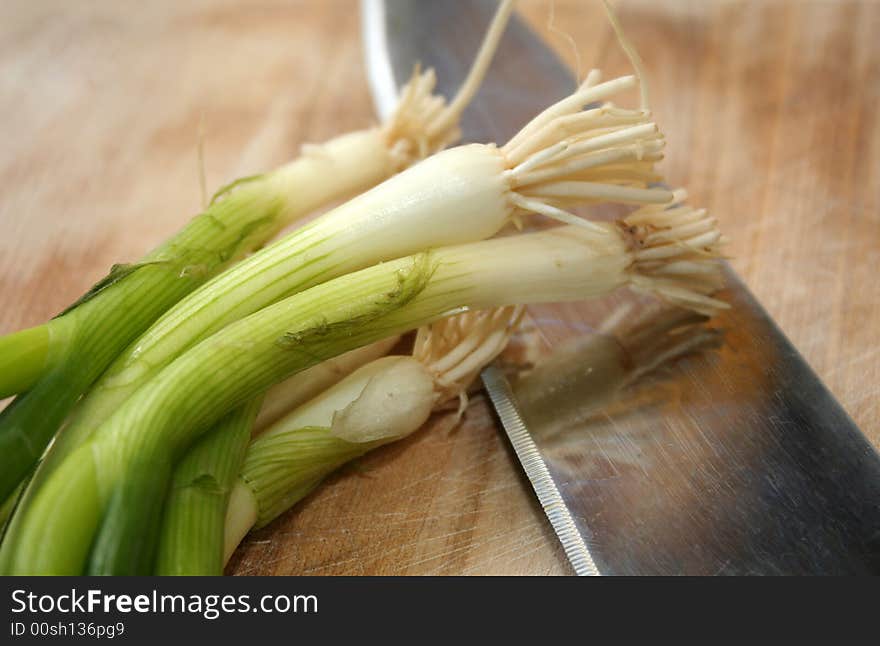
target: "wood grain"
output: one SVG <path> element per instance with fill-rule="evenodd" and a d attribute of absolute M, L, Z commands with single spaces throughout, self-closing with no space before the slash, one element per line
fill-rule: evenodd
<path fill-rule="evenodd" d="M 0 334 L 41 322 L 63 308 L 115 263 L 139 256 L 200 209 L 195 144 L 200 117 L 205 121 L 208 190 L 234 178 L 269 168 L 296 154 L 298 146 L 375 122 L 362 68 L 356 6 L 348 1 L 226 0 L 68 3 L 60 0 L 7 0 L 0 9 Z M 688 186 L 693 200 L 715 212 L 730 237 L 734 267 L 875 445 L 880 445 L 880 198 L 880 127 L 877 110 L 880 81 L 880 2 L 664 2 L 627 0 L 618 3 L 622 23 L 646 61 L 653 109 L 669 140 L 665 170 L 672 184 Z M 507 447 L 494 428 L 484 401 L 476 398 L 463 425 L 449 433 L 442 418 L 404 442 L 383 449 L 336 475 L 300 506 L 250 538 L 234 558 L 229 572 L 244 574 L 563 574 L 569 571 Z M 600 67 L 610 75 L 628 69 L 596 2 L 555 0 L 554 28 L 548 28 L 549 2 L 522 0 L 520 10 L 574 68 Z"/>

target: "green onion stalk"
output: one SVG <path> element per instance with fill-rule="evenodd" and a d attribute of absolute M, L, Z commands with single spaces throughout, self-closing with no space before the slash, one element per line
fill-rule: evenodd
<path fill-rule="evenodd" d="M 626 284 L 696 308 L 714 308 L 724 305 L 705 294 L 718 287 L 718 272 L 708 270 L 721 238 L 712 221 L 692 218 L 688 210 L 656 207 L 638 210 L 634 219 L 622 224 L 594 224 L 589 228 L 576 226 L 438 249 L 380 264 L 337 278 L 285 299 L 232 324 L 181 355 L 127 401 L 95 432 L 88 442 L 70 454 L 48 478 L 24 513 L 9 572 L 21 574 L 74 574 L 83 572 L 88 563 L 119 561 L 118 556 L 95 554 L 96 536 L 106 526 L 131 536 L 124 528 L 153 507 L 149 499 L 125 506 L 110 506 L 129 469 L 143 463 L 172 464 L 224 414 L 292 374 L 347 351 L 436 320 L 464 308 L 481 309 L 516 303 L 560 301 L 597 297 Z M 146 551 L 135 545 L 125 545 L 126 550 Z M 108 510 L 122 517 L 108 519 Z"/>
<path fill-rule="evenodd" d="M 225 416 L 187 452 L 175 469 L 170 491 L 164 503 L 164 515 L 156 525 L 159 529 L 158 552 L 155 563 L 155 573 L 163 575 L 212 575 L 221 573 L 224 562 L 223 544 L 216 536 L 223 534 L 229 497 L 238 476 L 251 435 L 252 426 L 262 403 L 262 397 L 256 397 Z M 153 574 L 153 562 L 145 562 L 145 574 Z M 117 553 L 122 550 L 112 549 L 109 552 Z M 98 554 L 103 550 L 92 550 Z"/>
<path fill-rule="evenodd" d="M 131 341 L 165 310 L 212 275 L 274 235 L 291 214 L 281 174 L 252 182 L 213 204 L 177 235 L 135 264 L 117 266 L 76 303 L 50 322 L 36 328 L 16 333 L 0 341 L 0 371 L 5 395 L 24 390 L 0 415 L 0 498 L 6 499 L 38 460 L 49 441 L 80 396 L 123 349 Z"/>
<path fill-rule="evenodd" d="M 230 495 L 237 480 L 252 435 L 266 429 L 289 411 L 303 404 L 365 365 L 387 353 L 399 341 L 397 335 L 335 357 L 300 372 L 269 389 L 264 397 L 260 396 L 225 416 L 187 452 L 175 469 L 171 490 L 165 502 L 155 573 L 161 575 L 220 575 L 224 565 L 223 539 L 226 511 Z"/>
<path fill-rule="evenodd" d="M 24 486 L 24 482 L 22 482 L 5 501 L 0 506 L 0 534 L 4 530 L 7 522 L 12 515 L 21 490 Z"/>
<path fill-rule="evenodd" d="M 409 432 L 420 426 L 431 409 L 459 396 L 475 374 L 474 361 L 487 363 L 502 350 L 521 308 L 503 308 L 497 312 L 463 313 L 419 331 L 414 354 L 419 360 L 403 357 L 382 357 L 394 344 L 398 337 L 391 337 L 318 364 L 283 382 L 283 394 L 274 386 L 267 397 L 274 397 L 277 403 L 269 409 L 280 412 L 283 403 L 287 410 L 260 434 L 258 448 L 290 427 L 327 426 L 336 421 L 335 433 L 351 451 L 343 451 L 347 455 L 360 454 L 370 440 Z M 156 574 L 219 575 L 228 556 L 224 554 L 224 515 L 221 510 L 204 513 L 201 501 L 172 496 L 166 501 L 164 526 L 160 542 Z M 233 452 L 221 438 L 231 436 L 235 431 L 223 430 L 225 419 L 188 451 L 182 462 L 198 459 L 202 467 L 198 476 L 221 485 L 223 492 L 240 498 L 238 470 L 232 473 L 224 467 L 238 457 L 238 444 Z M 460 345 L 467 349 L 467 354 L 448 366 L 438 363 L 435 371 L 429 349 L 442 353 L 444 362 L 452 350 L 451 345 Z M 308 453 L 281 452 L 276 457 L 286 463 L 307 463 Z M 323 466 L 312 464 L 311 472 L 321 472 Z M 240 502 L 233 504 L 235 510 L 247 509 Z M 274 447 L 263 453 L 272 459 Z M 316 391 L 309 381 L 323 384 Z M 331 464 L 340 458 L 334 453 Z M 365 429 L 364 420 L 372 430 Z"/>
<path fill-rule="evenodd" d="M 298 373 L 274 386 L 267 391 L 253 425 L 253 435 L 259 434 L 290 411 L 307 402 L 363 366 L 388 354 L 400 340 L 401 336 L 393 336 L 343 354 Z"/>
<path fill-rule="evenodd" d="M 378 447 L 405 437 L 421 427 L 431 413 L 448 410 L 450 404 L 458 403 L 453 422 L 458 423 L 467 404 L 467 390 L 482 369 L 503 351 L 523 312 L 523 307 L 506 307 L 487 311 L 465 312 L 419 329 L 411 357 L 396 356 L 380 358 L 365 365 L 314 398 L 294 409 L 250 443 L 240 478 L 234 484 L 224 530 L 224 561 L 228 560 L 245 534 L 253 528 L 263 527 L 303 498 L 330 473 L 341 465 Z"/>

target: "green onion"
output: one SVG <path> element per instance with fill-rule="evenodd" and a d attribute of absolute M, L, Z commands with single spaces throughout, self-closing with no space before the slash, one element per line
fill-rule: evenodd
<path fill-rule="evenodd" d="M 276 232 L 281 223 L 282 197 L 276 193 L 256 190 L 251 184 L 212 206 L 179 234 L 135 265 L 116 267 L 80 301 L 44 327 L 17 333 L 2 346 L 6 356 L 21 355 L 28 339 L 45 338 L 47 342 L 42 361 L 25 361 L 20 376 L 35 373 L 34 368 L 41 363 L 42 373 L 37 382 L 0 414 L 0 497 L 6 497 L 29 471 L 77 399 L 126 345 L 163 311 L 203 281 L 207 275 L 222 268 Z"/>
<path fill-rule="evenodd" d="M 228 511 L 227 548 L 234 550 L 244 535 L 253 528 L 261 528 L 307 495 L 331 473 L 344 464 L 383 444 L 380 440 L 369 442 L 350 442 L 334 435 L 329 427 L 313 426 L 299 426 L 285 431 L 281 431 L 259 438 L 249 447 L 241 479 L 234 485 L 240 490 L 234 498 L 235 506 Z M 232 519 L 252 518 L 250 524 Z"/>
<path fill-rule="evenodd" d="M 45 370 L 50 343 L 50 330 L 48 325 L 44 324 L 0 337 L 0 399 L 22 392 L 32 386 Z"/>
<path fill-rule="evenodd" d="M 125 477 L 113 491 L 92 545 L 86 575 L 147 575 L 152 573 L 156 541 L 162 517 L 162 510 L 172 471 L 171 462 L 150 455 L 150 459 L 134 459 L 128 464 Z M 138 508 L 138 514 L 129 514 L 130 508 Z"/>
<path fill-rule="evenodd" d="M 23 481 L 7 498 L 0 506 L 0 536 L 2 536 L 5 531 L 6 524 L 13 512 L 17 504 L 19 497 L 24 486 Z"/>
<path fill-rule="evenodd" d="M 387 353 L 400 337 L 394 336 L 332 358 L 296 374 L 270 389 L 264 398 L 260 396 L 228 415 L 203 436 L 186 454 L 174 471 L 175 485 L 165 504 L 165 515 L 160 540 L 156 573 L 162 575 L 220 575 L 225 564 L 223 541 L 225 520 L 230 491 L 237 480 L 252 432 L 257 432 L 289 410 L 302 404 L 370 361 Z"/>
<path fill-rule="evenodd" d="M 449 400 L 466 399 L 466 390 L 479 371 L 503 350 L 522 313 L 522 307 L 473 312 L 466 312 L 419 329 L 412 357 L 387 357 L 371 362 L 275 423 L 249 446 L 241 477 L 232 494 L 225 530 L 226 561 L 250 528 L 264 526 L 304 497 L 328 474 L 343 464 L 381 445 L 403 438 L 419 428 L 433 410 L 441 410 Z M 458 418 L 465 406 L 459 405 Z"/>
<path fill-rule="evenodd" d="M 388 352 L 400 337 L 395 336 L 354 350 L 316 365 L 297 374 L 269 389 L 265 397 L 258 397 L 225 417 L 198 441 L 187 453 L 175 469 L 172 491 L 165 502 L 164 518 L 159 543 L 156 573 L 162 575 L 220 575 L 225 562 L 223 540 L 226 513 L 230 492 L 237 479 L 252 432 L 257 432 L 288 411 L 307 401 L 353 371 Z"/>
<path fill-rule="evenodd" d="M 695 308 L 711 309 L 725 305 L 705 295 L 718 287 L 718 271 L 714 261 L 721 238 L 712 221 L 686 207 L 645 207 L 621 224 L 593 224 L 591 228 L 569 227 L 451 247 L 383 263 L 341 277 L 288 298 L 226 327 L 183 354 L 123 404 L 97 431 L 90 442 L 74 452 L 50 476 L 25 512 L 11 570 L 15 573 L 77 573 L 83 570 L 91 542 L 129 465 L 141 461 L 174 462 L 219 416 L 293 373 L 347 351 L 435 320 L 462 308 L 481 309 L 516 303 L 560 301 L 597 297 L 626 284 L 658 294 L 671 301 Z M 60 506 L 76 500 L 77 514 Z M 137 516 L 137 508 L 123 511 Z"/>
<path fill-rule="evenodd" d="M 258 397 L 228 414 L 207 434 L 196 443 L 176 467 L 170 493 L 165 503 L 164 516 L 162 520 L 155 573 L 162 575 L 221 575 L 224 562 L 223 530 L 230 492 L 237 479 L 251 435 L 251 429 L 262 399 Z"/>
<path fill-rule="evenodd" d="M 253 425 L 253 433 L 258 434 L 290 411 L 310 400 L 362 366 L 387 354 L 399 340 L 400 336 L 392 336 L 332 358 L 294 375 L 269 389 Z"/>

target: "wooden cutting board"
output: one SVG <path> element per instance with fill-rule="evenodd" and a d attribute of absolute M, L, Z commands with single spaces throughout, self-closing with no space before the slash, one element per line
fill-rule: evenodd
<path fill-rule="evenodd" d="M 115 263 L 135 258 L 174 231 L 200 207 L 196 144 L 200 117 L 204 122 L 208 192 L 231 179 L 270 168 L 295 155 L 300 145 L 375 123 L 361 61 L 357 5 L 352 1 L 224 0 L 71 3 L 60 0 L 5 0 L 0 13 L 0 334 L 42 322 L 72 301 Z M 622 22 L 647 63 L 653 111 L 668 136 L 666 170 L 670 183 L 689 187 L 693 202 L 714 212 L 731 238 L 732 264 L 875 445 L 880 444 L 880 122 L 876 107 L 880 98 L 880 4 L 873 2 L 665 2 L 619 1 Z M 481 398 L 475 398 L 462 425 L 450 432 L 443 418 L 407 440 L 380 450 L 336 475 L 297 508 L 246 541 L 229 566 L 233 574 L 565 574 L 569 567 Z M 601 67 L 609 75 L 629 71 L 596 2 L 555 0 L 555 27 L 548 30 L 549 2 L 522 0 L 520 10 L 574 68 Z"/>

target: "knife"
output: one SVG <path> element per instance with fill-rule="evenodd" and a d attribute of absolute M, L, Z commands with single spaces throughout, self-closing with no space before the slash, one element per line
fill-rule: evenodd
<path fill-rule="evenodd" d="M 534 367 L 526 375 L 512 375 L 496 364 L 483 371 L 483 383 L 504 429 L 577 575 L 782 574 L 880 574 L 880 456 L 735 274 L 725 266 L 726 287 L 720 295 L 732 307 L 709 322 L 683 318 L 631 293 L 620 293 L 598 303 L 529 307 Z M 383 118 L 390 114 L 416 60 L 437 71 L 439 92 L 450 97 L 465 74 L 496 6 L 492 0 L 362 0 L 362 27 L 368 76 L 377 111 Z M 541 109 L 572 91 L 576 80 L 540 38 L 514 17 L 510 23 L 484 83 L 462 120 L 463 141 L 503 143 Z"/>

